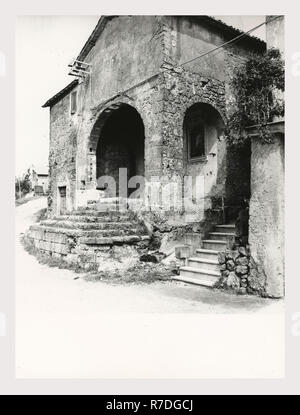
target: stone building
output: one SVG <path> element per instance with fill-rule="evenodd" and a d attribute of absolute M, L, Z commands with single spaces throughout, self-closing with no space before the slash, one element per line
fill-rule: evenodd
<path fill-rule="evenodd" d="M 45 103 L 44 107 L 50 107 L 49 202 L 49 221 L 44 225 L 53 226 L 52 218 L 81 213 L 94 203 L 101 203 L 107 184 L 98 181 L 100 177 L 109 176 L 115 179 L 117 200 L 126 195 L 119 192 L 120 168 L 127 169 L 127 181 L 138 175 L 150 181 L 152 177 L 158 177 L 165 183 L 175 177 L 180 181 L 186 176 L 202 178 L 201 210 L 197 203 L 191 215 L 182 205 L 175 209 L 156 209 L 152 206 L 150 212 L 139 212 L 153 238 L 153 223 L 163 221 L 165 225 L 158 230 L 164 241 L 164 229 L 179 228 L 184 230 L 182 238 L 176 238 L 173 247 L 179 244 L 202 247 L 203 257 L 199 259 L 212 272 L 204 275 L 210 286 L 217 275 L 216 252 L 226 248 L 227 242 L 233 235 L 234 223 L 245 200 L 250 198 L 251 160 L 249 146 L 238 150 L 227 145 L 223 136 L 226 119 L 235 104 L 229 83 L 235 67 L 250 54 L 265 52 L 266 43 L 257 38 L 246 35 L 224 47 L 219 47 L 241 34 L 239 30 L 209 16 L 102 16 L 71 67 L 71 74 L 76 77 L 72 82 Z M 45 239 L 41 238 L 38 229 L 33 229 L 35 239 L 39 239 L 42 249 L 56 251 L 53 247 L 45 248 Z M 74 257 L 72 249 L 60 247 L 56 253 Z M 186 281 L 195 282 L 196 273 L 187 269 Z M 105 243 L 93 238 L 94 247 Z M 215 232 L 218 239 L 212 237 L 215 224 L 220 226 Z M 133 184 L 128 190 L 128 195 L 136 190 Z M 106 193 L 108 204 L 112 202 L 111 194 Z M 145 193 L 137 196 L 145 203 Z M 62 244 L 51 237 L 53 243 Z"/>
<path fill-rule="evenodd" d="M 144 175 L 147 179 L 153 176 L 190 175 L 204 174 L 208 208 L 212 198 L 222 196 L 236 199 L 245 192 L 243 178 L 231 171 L 233 164 L 229 162 L 225 143 L 222 139 L 222 129 L 231 101 L 228 81 L 236 64 L 251 52 L 263 51 L 266 45 L 260 40 L 247 35 L 236 43 L 189 63 L 185 63 L 240 34 L 237 30 L 207 16 L 108 16 L 101 18 L 77 58 L 77 62 L 86 62 L 91 73 L 83 80 L 75 80 L 45 103 L 44 107 L 50 107 L 50 185 L 52 198 L 50 209 L 55 213 L 59 212 L 59 189 L 65 187 L 67 211 L 81 206 L 83 192 L 97 188 L 97 178 L 104 174 L 113 175 L 118 183 L 118 168 L 127 166 L 129 176 Z M 195 137 L 189 138 L 197 128 L 204 128 L 203 148 L 187 150 Z M 198 119 L 199 126 L 192 126 L 194 119 Z"/>
<path fill-rule="evenodd" d="M 32 169 L 32 182 L 33 190 L 35 194 L 40 194 L 45 195 L 46 193 L 47 195 L 49 182 L 48 169 L 42 168 L 38 168 L 40 169 Z"/>

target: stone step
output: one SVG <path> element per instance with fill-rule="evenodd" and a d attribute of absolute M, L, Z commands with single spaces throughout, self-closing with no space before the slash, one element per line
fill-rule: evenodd
<path fill-rule="evenodd" d="M 116 221 L 110 222 L 102 222 L 97 221 L 91 222 L 84 222 L 68 220 L 62 220 L 46 219 L 48 220 L 40 221 L 40 225 L 44 226 L 57 227 L 71 229 L 95 230 L 123 229 L 124 230 L 128 229 L 132 229 L 133 223 L 131 222 L 121 222 L 123 221 L 117 222 Z"/>
<path fill-rule="evenodd" d="M 87 237 L 98 238 L 116 236 L 124 236 L 133 234 L 139 236 L 144 233 L 136 228 L 131 227 L 131 228 L 127 230 L 121 229 L 97 230 L 71 229 L 58 227 L 38 225 L 33 225 L 29 228 L 32 230 L 37 230 L 41 232 L 54 233 L 59 233 L 70 236 L 79 237 Z"/>
<path fill-rule="evenodd" d="M 150 240 L 150 237 L 147 235 L 126 235 L 122 236 L 102 237 L 80 237 L 78 242 L 82 245 L 96 246 L 103 245 L 124 244 L 130 244 L 145 241 L 145 242 Z"/>
<path fill-rule="evenodd" d="M 185 266 L 180 268 L 180 275 L 178 276 L 173 277 L 173 279 L 198 285 L 200 285 L 208 287 L 213 287 L 217 282 L 220 276 L 221 275 L 217 272 L 205 269 L 201 269 L 188 266 Z"/>
<path fill-rule="evenodd" d="M 217 250 L 201 249 L 196 249 L 196 256 L 199 258 L 215 260 L 219 259 L 218 258 L 218 252 Z"/>
<path fill-rule="evenodd" d="M 209 235 L 209 239 L 217 240 L 222 241 L 228 241 L 235 238 L 235 233 L 228 233 L 214 232 L 210 232 Z"/>
<path fill-rule="evenodd" d="M 211 240 L 203 240 L 203 248 L 206 249 L 211 250 L 222 251 L 226 249 L 227 245 L 227 241 L 221 240 L 213 240 L 209 239 Z"/>
<path fill-rule="evenodd" d="M 92 222 L 96 223 L 103 222 L 111 222 L 118 221 L 118 222 L 122 221 L 135 220 L 132 216 L 132 214 L 123 214 L 119 212 L 94 212 L 94 214 L 89 211 L 89 214 L 75 214 L 56 216 L 53 217 L 53 220 L 62 221 L 66 220 L 70 221 L 79 222 Z"/>
<path fill-rule="evenodd" d="M 123 217 L 128 217 L 132 216 L 132 212 L 128 211 L 129 210 L 119 211 L 113 211 L 109 212 L 105 211 L 101 211 L 90 209 L 86 209 L 82 210 L 78 210 L 70 212 L 68 216 L 72 217 L 75 216 L 92 216 L 101 217 L 105 216 L 109 214 L 112 216 L 116 217 L 120 217 L 125 216 Z"/>
<path fill-rule="evenodd" d="M 218 260 L 205 259 L 197 257 L 189 257 L 187 261 L 187 266 L 195 268 L 204 269 L 219 272 L 220 270 L 220 266 Z"/>
<path fill-rule="evenodd" d="M 235 233 L 235 231 L 236 229 L 234 224 L 225 224 L 221 225 L 217 225 L 215 226 L 215 230 L 216 232 L 225 233 Z"/>
<path fill-rule="evenodd" d="M 95 207 L 94 211 L 103 212 L 119 212 L 119 205 L 115 203 L 100 203 L 102 204 L 98 204 L 97 207 Z M 124 206 L 127 207 L 127 205 Z"/>

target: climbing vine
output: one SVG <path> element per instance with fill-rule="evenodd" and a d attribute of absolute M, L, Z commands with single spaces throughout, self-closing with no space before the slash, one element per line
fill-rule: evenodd
<path fill-rule="evenodd" d="M 231 83 L 231 87 L 234 92 L 235 102 L 236 108 L 229 118 L 225 132 L 227 140 L 230 144 L 241 144 L 248 140 L 247 127 L 253 125 L 257 125 L 259 138 L 265 142 L 270 142 L 272 139 L 272 134 L 269 128 L 268 123 L 274 120 L 274 117 L 279 117 L 284 115 L 284 101 L 273 91 L 284 91 L 284 64 L 279 50 L 272 48 L 267 51 L 262 55 L 254 55 L 249 58 L 235 70 Z"/>

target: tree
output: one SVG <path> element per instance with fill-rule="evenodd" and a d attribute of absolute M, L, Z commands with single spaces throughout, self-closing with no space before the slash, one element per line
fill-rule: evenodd
<path fill-rule="evenodd" d="M 32 189 L 31 174 L 30 169 L 27 169 L 26 173 L 21 177 L 16 177 L 15 180 L 15 192 L 16 198 L 19 198 L 25 195 L 31 191 Z"/>

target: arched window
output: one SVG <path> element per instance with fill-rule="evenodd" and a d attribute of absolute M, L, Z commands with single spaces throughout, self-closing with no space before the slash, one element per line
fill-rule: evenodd
<path fill-rule="evenodd" d="M 213 107 L 208 104 L 202 103 L 196 103 L 189 108 L 186 112 L 184 120 L 184 136 L 186 161 L 201 161 L 206 160 L 216 139 L 217 139 L 218 133 L 223 126 L 223 123 L 219 114 Z"/>

